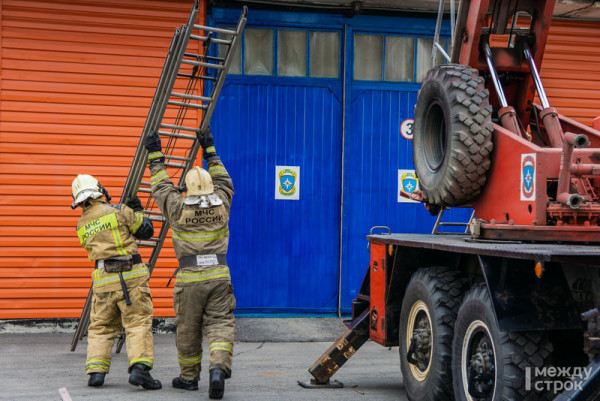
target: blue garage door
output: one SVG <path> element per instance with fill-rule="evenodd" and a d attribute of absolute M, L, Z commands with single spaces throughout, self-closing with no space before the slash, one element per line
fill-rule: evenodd
<path fill-rule="evenodd" d="M 435 20 L 430 19 L 357 16 L 350 18 L 335 15 L 284 13 L 251 10 L 240 51 L 230 71 L 212 122 L 219 152 L 236 185 L 230 225 L 231 233 L 229 260 L 240 313 L 314 313 L 349 312 L 369 262 L 366 237 L 372 226 L 385 225 L 395 232 L 430 232 L 435 221 L 420 204 L 398 202 L 399 177 L 413 171 L 410 121 L 421 80 L 431 65 L 431 46 Z M 287 176 L 299 186 L 299 200 L 277 200 L 276 187 L 281 183 L 277 166 L 297 169 L 297 177 Z M 214 9 L 211 24 L 231 27 L 237 18 L 238 10 Z M 469 211 L 460 211 L 449 219 L 466 220 Z"/>
<path fill-rule="evenodd" d="M 368 31 L 358 25 L 348 36 L 348 50 L 349 64 L 353 65 L 352 76 L 348 78 L 350 83 L 344 154 L 342 253 L 341 307 L 343 312 L 349 312 L 369 263 L 366 236 L 374 226 L 386 226 L 393 232 L 430 233 L 435 220 L 420 203 L 406 202 L 399 195 L 402 178 L 407 179 L 408 186 L 413 184 L 414 165 L 412 161 L 411 127 L 414 109 L 420 84 L 426 73 L 432 66 L 431 52 L 433 41 L 431 37 L 431 25 L 426 21 L 410 20 L 395 25 L 404 27 L 405 31 L 388 30 L 384 32 Z M 454 209 L 444 215 L 444 221 L 467 221 L 470 216 L 470 210 Z M 444 62 L 439 56 L 436 64 Z"/>
<path fill-rule="evenodd" d="M 232 66 L 212 121 L 217 149 L 234 182 L 236 193 L 233 201 L 230 225 L 230 245 L 228 257 L 239 313 L 331 313 L 337 311 L 339 278 L 342 128 L 341 31 L 328 28 L 310 29 L 294 26 L 275 26 L 271 17 L 270 24 L 258 25 L 253 12 L 245 32 L 240 53 Z M 294 196 L 282 195 L 278 199 L 280 180 L 278 167 L 291 167 L 297 176 L 287 176 L 295 185 Z M 229 12 L 214 10 L 213 15 L 218 25 L 227 26 Z"/>

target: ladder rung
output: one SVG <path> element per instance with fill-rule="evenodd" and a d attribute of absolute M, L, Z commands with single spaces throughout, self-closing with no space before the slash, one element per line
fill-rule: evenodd
<path fill-rule="evenodd" d="M 185 102 L 169 101 L 168 100 L 168 104 L 171 105 L 181 107 L 185 107 L 199 109 L 206 109 L 209 107 L 206 105 L 202 105 L 194 103 Z"/>
<path fill-rule="evenodd" d="M 166 162 L 165 161 L 164 165 L 170 167 L 184 169 L 186 166 L 186 164 L 184 163 Z"/>
<path fill-rule="evenodd" d="M 178 73 L 177 75 L 178 77 L 182 77 L 200 79 L 214 81 L 218 80 L 217 79 L 213 77 L 203 76 L 188 74 L 182 73 Z"/>
<path fill-rule="evenodd" d="M 197 76 L 198 79 L 206 80 L 211 81 L 217 81 L 217 78 L 213 77 L 205 76 Z"/>
<path fill-rule="evenodd" d="M 212 68 L 221 70 L 225 68 L 224 65 L 216 64 L 190 60 L 182 60 L 182 63 L 185 64 L 191 65 L 208 68 Z"/>
<path fill-rule="evenodd" d="M 204 102 L 209 102 L 213 99 L 209 97 L 199 96 L 187 94 L 175 92 L 171 92 L 171 96 L 173 97 L 177 97 L 187 99 L 196 100 Z"/>
<path fill-rule="evenodd" d="M 138 192 L 146 193 L 150 193 L 152 192 L 150 188 L 144 188 L 140 187 L 139 189 L 138 187 Z"/>
<path fill-rule="evenodd" d="M 156 247 L 158 245 L 154 242 L 148 241 L 136 240 L 138 246 Z"/>
<path fill-rule="evenodd" d="M 158 134 L 161 135 L 165 136 L 178 138 L 185 139 L 195 140 L 197 138 L 196 135 L 183 134 L 179 133 L 170 132 L 162 131 L 158 131 Z"/>
<path fill-rule="evenodd" d="M 232 30 L 225 29 L 212 27 L 194 24 L 194 29 L 196 29 L 204 31 L 208 31 L 216 33 L 231 35 L 237 35 L 237 32 Z"/>
<path fill-rule="evenodd" d="M 162 216 L 162 213 L 159 211 L 148 210 L 144 210 L 144 213 L 147 215 L 157 215 Z"/>
<path fill-rule="evenodd" d="M 201 55 L 189 53 L 184 53 L 184 56 L 189 57 L 206 60 L 210 60 L 223 62 L 226 60 L 225 59 L 218 57 L 216 57 Z"/>
<path fill-rule="evenodd" d="M 464 227 L 470 225 L 467 223 L 449 222 L 441 222 L 440 221 L 439 226 L 447 226 Z"/>
<path fill-rule="evenodd" d="M 223 39 L 211 38 L 210 42 L 213 43 L 223 45 L 231 45 L 232 41 Z M 205 42 L 207 41 L 207 36 L 190 35 L 190 39 L 192 39 Z"/>
<path fill-rule="evenodd" d="M 184 157 L 171 155 L 165 155 L 165 159 L 176 160 L 186 162 L 190 161 L 192 160 L 188 157 Z"/>
<path fill-rule="evenodd" d="M 165 124 L 161 123 L 160 126 L 162 128 L 166 128 L 178 130 L 189 131 L 199 133 L 200 131 L 199 129 L 195 128 L 181 126 L 177 125 Z"/>
<path fill-rule="evenodd" d="M 151 183 L 149 182 L 141 181 L 140 184 L 141 185 L 148 187 L 151 187 Z"/>
<path fill-rule="evenodd" d="M 163 222 L 167 220 L 162 216 L 149 216 L 147 217 L 150 221 Z"/>

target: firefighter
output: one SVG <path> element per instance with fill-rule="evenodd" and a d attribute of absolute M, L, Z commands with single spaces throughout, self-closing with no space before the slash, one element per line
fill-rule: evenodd
<path fill-rule="evenodd" d="M 197 390 L 201 368 L 202 352 L 202 329 L 204 325 L 209 345 L 210 360 L 209 371 L 209 398 L 222 399 L 224 392 L 224 380 L 230 378 L 233 352 L 235 298 L 226 259 L 229 237 L 228 224 L 231 202 L 234 192 L 232 181 L 216 152 L 212 135 L 209 131 L 198 136 L 209 171 L 197 166 L 191 169 L 185 177 L 185 197 L 172 183 L 164 167 L 164 157 L 158 135 L 149 135 L 144 142 L 149 153 L 149 166 L 151 173 L 152 196 L 171 226 L 174 249 L 180 265 L 173 274 L 176 278 L 173 294 L 177 328 L 176 344 L 181 375 L 173 379 L 172 387 L 188 390 Z"/>
<path fill-rule="evenodd" d="M 109 372 L 111 360 L 111 350 L 115 339 L 124 327 L 126 336 L 126 345 L 129 363 L 129 383 L 151 390 L 163 388 L 160 381 L 153 379 L 149 372 L 153 366 L 153 337 L 151 332 L 153 312 L 152 298 L 148 284 L 149 274 L 147 266 L 142 262 L 135 239 L 150 239 L 154 232 L 152 224 L 143 212 L 140 200 L 136 197 L 124 204 L 109 204 L 110 197 L 104 187 L 91 175 L 78 175 L 72 183 L 73 209 L 81 205 L 82 214 L 77 226 L 77 233 L 80 243 L 88 252 L 90 260 L 95 261 L 95 269 L 92 275 L 93 281 L 93 292 L 88 339 L 87 358 L 85 370 L 89 376 L 88 386 L 103 386 L 105 375 Z"/>

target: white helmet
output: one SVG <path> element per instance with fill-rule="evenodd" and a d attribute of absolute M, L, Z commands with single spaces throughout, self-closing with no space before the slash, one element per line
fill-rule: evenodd
<path fill-rule="evenodd" d="M 73 180 L 72 185 L 72 196 L 74 200 L 71 206 L 73 209 L 89 198 L 97 199 L 103 196 L 102 187 L 96 178 L 90 175 L 80 174 Z"/>
<path fill-rule="evenodd" d="M 190 170 L 185 177 L 186 191 L 186 196 L 193 196 L 208 195 L 214 193 L 214 186 L 210 174 L 204 169 L 198 166 L 196 166 Z"/>

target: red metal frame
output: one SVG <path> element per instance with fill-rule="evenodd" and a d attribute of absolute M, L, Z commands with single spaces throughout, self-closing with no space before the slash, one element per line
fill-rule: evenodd
<path fill-rule="evenodd" d="M 483 77 L 493 76 L 485 56 L 487 51 L 498 74 L 508 106 L 500 105 L 492 79 L 487 79 L 486 86 L 490 91 L 490 101 L 503 126 L 494 123 L 492 163 L 485 185 L 480 196 L 472 202 L 478 220 L 472 224 L 472 234 L 483 238 L 549 241 L 600 241 L 600 141 L 600 132 L 559 115 L 556 109 L 547 104 L 541 86 L 537 88 L 533 70 L 541 65 L 555 0 L 522 0 L 516 1 L 488 0 L 465 0 L 459 13 L 452 61 L 479 69 Z M 511 21 L 518 11 L 527 14 L 531 20 L 526 29 L 515 29 Z M 545 108 L 532 104 L 537 89 Z M 523 54 L 526 49 L 530 52 L 535 66 L 530 66 Z M 518 14 L 516 26 L 523 25 L 522 14 Z M 600 128 L 600 120 L 596 120 L 593 127 Z M 509 47 L 509 34 L 512 39 Z"/>
<path fill-rule="evenodd" d="M 386 346 L 385 316 L 386 318 L 385 298 L 387 282 L 386 281 L 386 245 L 378 243 L 371 243 L 371 247 L 370 280 L 370 320 L 369 324 L 370 336 L 372 340 Z"/>
<path fill-rule="evenodd" d="M 550 126 L 540 125 L 540 132 L 546 137 L 545 130 L 559 130 L 553 134 L 565 139 L 563 147 L 540 146 L 494 124 L 492 164 L 482 194 L 472 203 L 479 221 L 474 224 L 474 235 L 485 238 L 500 239 L 575 241 L 600 241 L 600 228 L 598 224 L 600 216 L 600 204 L 598 200 L 600 177 L 600 148 L 600 132 L 555 113 Z M 528 192 L 524 187 L 526 158 L 530 156 L 532 163 L 529 167 L 533 180 Z M 589 140 L 591 147 L 573 149 L 573 140 L 583 133 Z M 576 209 L 567 204 L 567 198 L 579 193 L 583 201 Z M 544 112 L 537 105 L 537 111 Z"/>
<path fill-rule="evenodd" d="M 457 29 L 452 61 L 459 64 L 468 65 L 483 72 L 488 72 L 483 46 L 489 39 L 496 69 L 500 75 L 509 71 L 512 79 L 504 83 L 504 90 L 508 103 L 513 106 L 521 123 L 526 127 L 529 121 L 530 111 L 529 102 L 533 101 L 536 89 L 526 61 L 522 56 L 522 44 L 518 39 L 515 43 L 515 47 L 498 47 L 494 45 L 494 36 L 503 35 L 507 38 L 511 32 L 509 22 L 516 12 L 528 13 L 531 17 L 531 23 L 526 40 L 538 69 L 541 65 L 555 2 L 554 0 L 520 0 L 516 2 L 512 1 L 492 0 L 465 0 L 461 6 L 465 11 L 458 16 Z M 499 110 L 500 106 L 495 96 L 491 96 L 491 103 L 495 109 Z M 495 92 L 492 83 L 488 81 L 487 86 L 491 93 Z"/>

